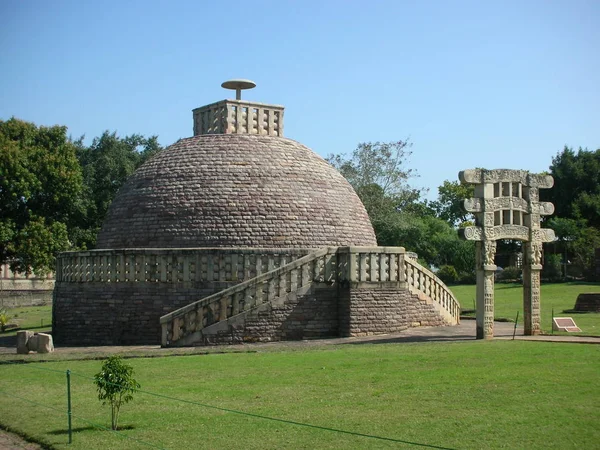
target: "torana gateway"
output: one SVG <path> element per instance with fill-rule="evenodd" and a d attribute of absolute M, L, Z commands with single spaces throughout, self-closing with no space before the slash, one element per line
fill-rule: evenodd
<path fill-rule="evenodd" d="M 378 247 L 366 210 L 348 182 L 324 160 L 302 144 L 283 137 L 284 107 L 241 100 L 240 90 L 255 86 L 245 79 L 223 83 L 223 87 L 237 89 L 236 100 L 225 100 L 193 110 L 195 136 L 180 140 L 142 165 L 120 190 L 110 208 L 93 251 L 61 253 L 58 257 L 53 309 L 53 331 L 55 343 L 71 345 L 104 345 L 161 344 L 165 346 L 197 345 L 392 333 L 414 326 L 457 325 L 461 308 L 453 295 L 439 279 L 408 256 L 402 247 Z"/>

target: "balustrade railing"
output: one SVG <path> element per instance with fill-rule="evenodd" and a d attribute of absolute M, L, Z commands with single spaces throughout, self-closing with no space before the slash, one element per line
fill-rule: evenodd
<path fill-rule="evenodd" d="M 336 248 L 325 248 L 306 255 L 286 265 L 248 280 L 172 312 L 160 318 L 162 329 L 162 345 L 166 346 L 215 323 L 219 322 L 296 291 L 300 287 L 306 286 L 314 282 L 331 284 L 335 283 Z"/>
<path fill-rule="evenodd" d="M 161 282 L 165 283 L 215 281 L 240 282 L 273 270 L 309 253 L 311 249 L 245 249 L 203 248 L 201 249 L 140 249 L 96 250 L 84 252 L 70 252 L 62 253 L 57 257 L 56 282 Z"/>
<path fill-rule="evenodd" d="M 279 259 L 280 266 L 276 267 L 274 259 L 270 271 L 258 275 L 241 283 L 179 309 L 161 317 L 162 335 L 162 345 L 167 346 L 207 327 L 285 295 L 312 283 L 326 283 L 330 285 L 337 282 L 394 284 L 407 287 L 413 292 L 423 293 L 439 306 L 446 314 L 451 322 L 459 323 L 460 305 L 449 289 L 434 274 L 406 256 L 405 250 L 400 247 L 341 247 L 322 249 L 301 257 L 285 265 L 281 263 L 286 259 Z"/>
<path fill-rule="evenodd" d="M 451 318 L 458 323 L 460 315 L 460 304 L 448 287 L 435 275 L 412 259 L 405 258 L 403 270 L 405 278 L 410 289 L 417 292 L 421 292 L 440 305 L 441 309 L 447 311 Z"/>

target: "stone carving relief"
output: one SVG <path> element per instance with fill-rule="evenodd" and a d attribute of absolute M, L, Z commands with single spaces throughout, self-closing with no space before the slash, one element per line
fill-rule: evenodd
<path fill-rule="evenodd" d="M 476 268 L 478 272 L 477 324 L 478 338 L 490 338 L 493 334 L 494 305 L 493 278 L 494 259 L 497 239 L 513 239 L 526 242 L 525 249 L 526 266 L 523 273 L 524 283 L 528 288 L 524 290 L 525 330 L 532 333 L 539 332 L 539 310 L 540 296 L 539 279 L 542 261 L 542 243 L 551 241 L 555 238 L 552 230 L 540 228 L 541 216 L 553 214 L 554 206 L 547 202 L 539 202 L 539 189 L 553 187 L 553 177 L 543 174 L 530 174 L 526 171 L 502 169 L 496 170 L 474 169 L 460 172 L 459 177 L 463 184 L 477 184 L 475 192 L 483 193 L 481 197 L 464 200 L 464 205 L 467 210 L 476 213 L 476 222 L 478 226 L 463 228 L 461 235 L 464 239 L 478 241 L 477 248 Z"/>
<path fill-rule="evenodd" d="M 485 241 L 484 246 L 484 265 L 494 265 L 494 261 L 496 249 L 496 241 Z"/>

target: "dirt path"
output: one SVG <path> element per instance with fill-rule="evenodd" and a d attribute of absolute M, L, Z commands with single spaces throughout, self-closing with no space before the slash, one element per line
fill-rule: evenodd
<path fill-rule="evenodd" d="M 31 443 L 26 441 L 19 436 L 1 429 L 0 430 L 0 450 L 39 450 L 43 448 L 37 444 Z"/>

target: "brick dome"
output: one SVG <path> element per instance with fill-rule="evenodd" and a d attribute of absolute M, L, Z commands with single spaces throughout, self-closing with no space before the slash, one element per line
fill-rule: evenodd
<path fill-rule="evenodd" d="M 97 241 L 97 248 L 163 248 L 208 247 L 315 248 L 327 246 L 376 246 L 376 239 L 364 206 L 347 181 L 324 160 L 302 144 L 284 137 L 241 134 L 211 134 L 182 139 L 158 154 L 139 168 L 120 190 L 110 207 Z"/>

